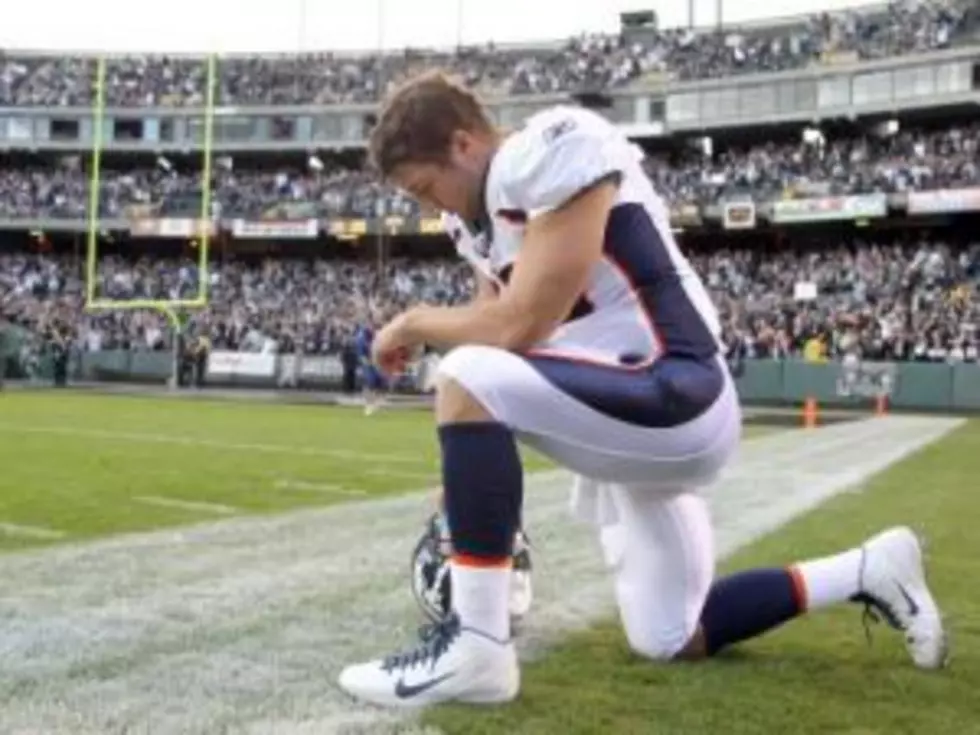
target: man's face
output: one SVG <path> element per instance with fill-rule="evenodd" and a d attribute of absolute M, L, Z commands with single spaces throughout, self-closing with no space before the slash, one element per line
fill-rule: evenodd
<path fill-rule="evenodd" d="M 456 213 L 465 218 L 475 219 L 474 204 L 479 195 L 475 190 L 471 178 L 465 170 L 449 162 L 444 164 L 440 163 L 405 163 L 398 167 L 391 176 L 393 183 L 419 202 L 424 207 Z"/>
<path fill-rule="evenodd" d="M 482 193 L 485 171 L 493 152 L 493 137 L 464 131 L 457 131 L 453 135 L 444 161 L 436 162 L 407 162 L 395 168 L 391 176 L 392 182 L 418 201 L 424 206 L 453 213 L 471 221 L 478 220 L 483 213 Z"/>

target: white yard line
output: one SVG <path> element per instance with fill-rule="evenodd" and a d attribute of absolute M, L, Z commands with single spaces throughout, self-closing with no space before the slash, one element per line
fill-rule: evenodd
<path fill-rule="evenodd" d="M 397 727 L 397 715 L 355 705 L 337 690 L 334 679 L 343 664 L 405 644 L 420 620 L 407 581 L 408 556 L 430 509 L 430 497 L 415 494 L 270 517 L 232 519 L 197 526 L 0 556 L 0 721 L 5 731 L 81 735 L 110 732 L 199 733 L 310 733 L 371 732 Z M 958 420 L 890 417 L 752 440 L 745 445 L 737 462 L 710 494 L 720 554 L 726 555 L 956 428 Z M 553 472 L 528 478 L 525 518 L 536 547 L 536 601 L 520 637 L 523 655 L 536 655 L 568 633 L 612 612 L 611 592 L 592 529 L 568 519 L 568 477 Z M 828 553 L 832 549 L 806 549 L 806 553 Z"/>
<path fill-rule="evenodd" d="M 138 503 L 160 507 L 217 515 L 236 515 L 240 510 L 228 505 L 199 501 L 190 501 L 160 496 L 136 496 L 132 499 Z"/>
<path fill-rule="evenodd" d="M 365 490 L 346 487 L 338 484 L 313 482 L 285 478 L 275 481 L 275 488 L 279 490 L 291 491 L 308 492 L 330 495 L 335 495 L 349 497 L 366 497 L 368 494 Z"/>
<path fill-rule="evenodd" d="M 422 481 L 435 482 L 439 474 L 438 470 L 434 469 L 428 472 L 423 472 L 411 471 L 382 467 L 376 468 L 366 468 L 363 473 L 372 476 L 401 478 L 416 481 Z"/>
<path fill-rule="evenodd" d="M 100 439 L 138 443 L 163 444 L 206 448 L 219 450 L 307 456 L 316 456 L 357 461 L 417 465 L 432 461 L 421 457 L 401 454 L 367 453 L 358 451 L 306 446 L 295 446 L 259 443 L 237 443 L 175 435 L 138 432 L 127 432 L 77 427 L 39 426 L 0 423 L 0 432 L 13 433 L 72 436 L 81 438 Z"/>
<path fill-rule="evenodd" d="M 51 540 L 64 538 L 65 533 L 59 530 L 43 527 L 5 522 L 0 522 L 0 535 L 5 535 L 9 537 L 18 537 L 39 540 Z"/>

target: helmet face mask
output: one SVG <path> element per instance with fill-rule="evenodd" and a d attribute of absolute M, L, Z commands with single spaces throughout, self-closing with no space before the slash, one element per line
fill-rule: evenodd
<path fill-rule="evenodd" d="M 440 514 L 435 514 L 428 521 L 423 535 L 416 545 L 412 555 L 411 576 L 413 594 L 423 613 L 426 617 L 435 622 L 442 620 L 448 614 L 451 605 L 449 563 L 451 548 L 449 541 L 448 530 Z"/>
<path fill-rule="evenodd" d="M 448 527 L 441 513 L 437 513 L 429 518 L 422 536 L 414 547 L 411 562 L 411 581 L 413 594 L 425 617 L 434 622 L 442 621 L 451 611 L 452 601 L 451 597 L 450 562 L 452 550 Z M 531 560 L 528 542 L 523 532 L 518 532 L 515 542 L 509 605 L 512 619 L 516 621 L 528 613 L 532 601 L 531 580 Z"/>

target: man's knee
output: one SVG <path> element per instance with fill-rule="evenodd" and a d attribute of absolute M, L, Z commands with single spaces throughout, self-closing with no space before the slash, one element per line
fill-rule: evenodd
<path fill-rule="evenodd" d="M 456 348 L 448 353 L 440 362 L 435 381 L 435 402 L 437 422 L 441 424 L 467 422 L 496 421 L 487 409 L 465 386 L 466 374 L 472 370 L 479 358 L 479 348 L 465 346 Z"/>
<path fill-rule="evenodd" d="M 652 630 L 632 630 L 627 628 L 625 632 L 630 649 L 636 654 L 650 660 L 665 662 L 674 660 L 684 649 L 687 643 L 687 637 L 668 631 Z"/>
<path fill-rule="evenodd" d="M 706 650 L 699 626 L 692 635 L 680 634 L 675 631 L 654 629 L 646 630 L 626 630 L 627 641 L 632 651 L 641 657 L 660 662 L 683 661 L 693 661 L 702 659 L 706 657 Z"/>

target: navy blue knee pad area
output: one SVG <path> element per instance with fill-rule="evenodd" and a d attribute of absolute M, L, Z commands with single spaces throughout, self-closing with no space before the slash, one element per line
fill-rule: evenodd
<path fill-rule="evenodd" d="M 771 568 L 751 570 L 734 574 L 719 580 L 712 586 L 702 613 L 701 622 L 708 655 L 712 655 L 729 645 L 754 637 L 775 628 L 803 612 L 797 596 L 792 575 L 785 569 Z"/>
<path fill-rule="evenodd" d="M 509 428 L 497 422 L 453 423 L 440 426 L 438 431 L 442 452 L 442 466 L 445 510 L 455 553 L 494 559 L 511 557 L 515 533 L 518 529 L 523 498 L 523 473 L 515 438 Z"/>

